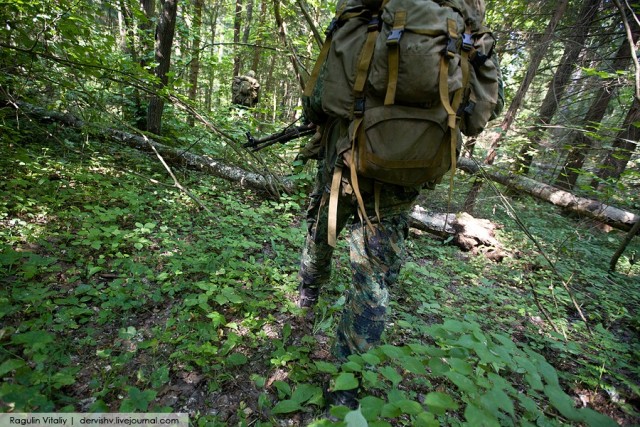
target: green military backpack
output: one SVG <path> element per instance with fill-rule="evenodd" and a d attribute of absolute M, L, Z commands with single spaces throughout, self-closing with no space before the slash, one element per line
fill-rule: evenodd
<path fill-rule="evenodd" d="M 327 37 L 303 96 L 306 115 L 318 125 L 332 116 L 350 121 L 350 141 L 342 144 L 342 150 L 352 149 L 356 174 L 384 183 L 408 186 L 419 186 L 429 182 L 438 182 L 445 173 L 455 165 L 459 129 L 467 135 L 477 135 L 500 106 L 500 74 L 494 50 L 495 40 L 490 31 L 482 26 L 484 2 L 480 0 L 384 0 L 382 4 L 364 0 L 339 0 L 335 17 L 326 32 Z"/>
<path fill-rule="evenodd" d="M 484 11 L 484 0 L 381 0 L 339 0 L 336 15 L 326 32 L 327 37 L 304 92 L 303 103 L 307 117 L 318 125 L 335 118 L 349 121 L 348 137 L 336 143 L 338 154 L 348 158 L 352 185 L 362 216 L 370 225 L 357 179 L 364 177 L 374 181 L 376 213 L 380 183 L 416 187 L 439 182 L 447 171 L 451 170 L 451 189 L 458 155 L 459 132 L 474 136 L 482 131 L 491 117 L 501 108 L 501 77 L 494 50 L 495 40 L 490 31 L 482 26 Z M 337 197 L 342 169 L 335 167 L 329 206 L 329 243 L 335 246 L 335 216 Z"/>

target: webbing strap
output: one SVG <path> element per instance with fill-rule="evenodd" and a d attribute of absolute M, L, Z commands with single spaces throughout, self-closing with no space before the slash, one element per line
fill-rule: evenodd
<path fill-rule="evenodd" d="M 456 122 L 456 113 L 453 109 L 449 98 L 448 81 L 448 68 L 449 62 L 447 58 L 443 55 L 440 60 L 439 81 L 439 88 L 440 100 L 443 106 L 448 114 L 448 119 L 447 123 L 448 127 L 452 129 L 455 128 Z"/>
<path fill-rule="evenodd" d="M 392 30 L 387 40 L 388 54 L 388 82 L 384 105 L 393 105 L 395 102 L 395 98 L 399 72 L 399 43 L 406 24 L 406 20 L 407 14 L 405 10 L 399 10 L 395 12 Z"/>
<path fill-rule="evenodd" d="M 367 75 L 373 54 L 378 31 L 377 29 L 374 31 L 369 31 L 364 45 L 362 49 L 356 70 L 356 76 L 353 89 L 353 93 L 358 97 L 364 91 Z"/>
<path fill-rule="evenodd" d="M 450 178 L 448 200 L 448 206 L 451 202 L 454 183 L 454 177 L 457 165 L 456 151 L 457 149 L 457 132 L 458 126 L 457 113 L 457 109 L 462 101 L 463 91 L 468 79 L 469 70 L 468 69 L 468 53 L 462 52 L 462 60 L 463 83 L 462 87 L 455 92 L 452 101 L 450 101 L 448 86 L 448 74 L 449 64 L 448 51 L 441 58 L 440 64 L 439 87 L 440 98 L 441 102 L 448 114 L 448 119 L 447 123 L 450 135 L 450 153 L 451 159 Z M 448 28 L 450 43 L 458 37 L 456 23 L 452 20 L 448 20 Z M 446 229 L 447 221 L 445 221 L 444 229 Z"/>
<path fill-rule="evenodd" d="M 379 209 L 380 205 L 380 200 L 382 187 L 382 183 L 378 181 L 374 181 L 374 207 L 378 223 L 381 223 L 381 217 Z"/>
<path fill-rule="evenodd" d="M 323 44 L 323 45 L 318 58 L 315 64 L 309 79 L 305 87 L 303 94 L 308 97 L 312 96 L 318 78 L 322 67 L 328 55 L 330 49 L 332 37 L 333 36 L 329 35 Z"/>
<path fill-rule="evenodd" d="M 362 126 L 363 119 L 361 117 L 354 120 L 354 131 L 352 135 L 352 160 L 349 166 L 350 168 L 351 185 L 357 200 L 358 204 L 360 217 L 365 221 L 372 232 L 374 231 L 373 226 L 368 217 L 363 198 L 360 191 L 356 167 L 358 156 L 356 144 L 357 139 L 364 130 Z"/>
<path fill-rule="evenodd" d="M 328 244 L 335 249 L 337 237 L 337 209 L 342 177 L 342 166 L 335 166 L 334 169 L 329 202 L 328 223 Z"/>

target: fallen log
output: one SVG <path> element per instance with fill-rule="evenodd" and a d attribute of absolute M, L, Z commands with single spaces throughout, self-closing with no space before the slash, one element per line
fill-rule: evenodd
<path fill-rule="evenodd" d="M 200 170 L 218 177 L 235 182 L 245 187 L 274 194 L 274 189 L 280 189 L 285 192 L 293 192 L 296 184 L 279 177 L 255 172 L 251 172 L 239 167 L 229 165 L 205 156 L 184 152 L 159 143 L 153 139 L 109 128 L 100 128 L 100 132 L 105 136 L 134 148 L 150 151 L 152 145 L 170 163 L 182 165 L 192 169 Z M 573 213 L 593 219 L 628 232 L 640 219 L 640 215 L 605 204 L 592 199 L 582 198 L 568 192 L 521 175 L 503 171 L 495 166 L 482 165 L 483 175 L 493 181 L 551 203 Z M 81 121 L 69 115 L 49 111 L 26 104 L 20 104 L 19 108 L 24 112 L 41 120 L 54 120 L 69 126 L 80 128 L 86 125 Z M 480 173 L 479 165 L 468 158 L 460 158 L 458 164 L 460 169 L 472 174 Z"/>
<path fill-rule="evenodd" d="M 206 156 L 191 153 L 162 144 L 142 134 L 135 134 L 107 127 L 99 127 L 94 130 L 102 137 L 145 152 L 154 152 L 153 147 L 170 165 L 184 167 L 194 170 L 198 170 L 226 180 L 234 182 L 244 187 L 266 192 L 273 194 L 279 189 L 288 193 L 294 191 L 294 184 L 286 180 L 271 175 L 248 171 L 242 168 L 224 163 Z M 42 122 L 55 122 L 70 127 L 81 129 L 86 127 L 83 121 L 71 115 L 46 110 L 32 105 L 22 103 L 18 105 L 24 113 Z"/>
<path fill-rule="evenodd" d="M 286 192 L 292 192 L 294 188 L 293 184 L 287 180 L 254 172 L 247 171 L 239 167 L 226 164 L 203 155 L 199 155 L 172 148 L 154 141 L 148 138 L 113 129 L 105 129 L 111 138 L 130 147 L 149 152 L 152 145 L 169 164 L 178 165 L 194 170 L 198 170 L 226 180 L 234 182 L 244 187 L 262 191 L 266 191 L 273 194 L 279 188 Z"/>
<path fill-rule="evenodd" d="M 410 214 L 410 226 L 420 230 L 428 232 L 442 238 L 451 238 L 452 243 L 464 251 L 483 255 L 499 263 L 506 255 L 501 244 L 495 237 L 495 232 L 499 227 L 494 223 L 488 220 L 475 218 L 467 213 L 449 214 L 430 212 L 416 204 Z"/>
<path fill-rule="evenodd" d="M 579 197 L 571 193 L 550 185 L 539 182 L 527 177 L 510 172 L 506 172 L 494 166 L 482 165 L 482 175 L 511 189 L 523 192 L 539 199 L 549 202 L 570 212 L 593 219 L 597 220 L 611 226 L 628 232 L 640 219 L 640 215 L 611 206 L 592 199 Z M 478 164 L 468 158 L 460 158 L 458 165 L 460 169 L 472 174 L 477 174 L 481 171 Z"/>

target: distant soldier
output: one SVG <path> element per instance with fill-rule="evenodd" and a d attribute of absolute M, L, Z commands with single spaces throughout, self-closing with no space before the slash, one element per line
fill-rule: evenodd
<path fill-rule="evenodd" d="M 252 69 L 246 75 L 234 77 L 232 85 L 232 104 L 248 107 L 254 107 L 259 100 L 260 83 L 255 78 L 255 73 Z"/>

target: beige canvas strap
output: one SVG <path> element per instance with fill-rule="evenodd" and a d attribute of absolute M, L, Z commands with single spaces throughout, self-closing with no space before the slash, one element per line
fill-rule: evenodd
<path fill-rule="evenodd" d="M 356 76 L 353 89 L 353 93 L 357 96 L 359 96 L 363 93 L 369 69 L 375 46 L 375 42 L 378 34 L 377 24 L 375 28 L 370 27 L 365 42 L 361 51 L 356 70 Z"/>
<path fill-rule="evenodd" d="M 407 14 L 405 10 L 397 10 L 394 16 L 394 21 L 392 29 L 386 43 L 388 50 L 388 82 L 384 105 L 393 105 L 395 102 L 395 98 L 399 72 L 399 42 L 405 27 Z"/>
<path fill-rule="evenodd" d="M 337 212 L 338 200 L 341 187 L 342 173 L 342 166 L 335 166 L 332 181 L 329 200 L 328 223 L 328 244 L 332 247 L 336 247 L 337 235 Z"/>
<path fill-rule="evenodd" d="M 315 64 L 309 79 L 305 87 L 303 94 L 308 97 L 312 96 L 315 87 L 321 70 L 324 63 L 328 55 L 330 49 L 332 36 L 330 34 L 325 41 L 323 45 L 318 58 Z"/>
<path fill-rule="evenodd" d="M 309 79 L 304 89 L 303 95 L 308 97 L 312 96 L 313 92 L 318 80 L 321 69 L 327 58 L 331 45 L 333 33 L 333 30 L 328 30 L 327 37 L 324 42 Z M 348 2 L 344 2 L 341 8 L 337 11 L 331 26 L 328 28 L 332 28 L 335 23 L 340 19 L 343 20 L 352 18 L 361 14 L 362 13 L 348 14 L 343 14 Z"/>
<path fill-rule="evenodd" d="M 365 221 L 372 232 L 374 230 L 373 226 L 368 217 L 363 198 L 360 191 L 357 172 L 357 164 L 359 155 L 357 151 L 357 143 L 364 143 L 364 140 L 358 141 L 358 139 L 364 139 L 364 133 L 363 120 L 361 117 L 355 119 L 353 127 L 353 134 L 351 135 L 352 145 L 352 160 L 350 166 L 349 164 L 350 170 L 351 185 L 358 204 L 359 214 L 364 223 Z"/>
<path fill-rule="evenodd" d="M 383 185 L 380 181 L 375 181 L 374 184 L 374 208 L 378 222 L 379 223 L 381 223 L 381 217 L 379 207 L 380 209 L 380 202 L 382 186 Z"/>

